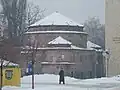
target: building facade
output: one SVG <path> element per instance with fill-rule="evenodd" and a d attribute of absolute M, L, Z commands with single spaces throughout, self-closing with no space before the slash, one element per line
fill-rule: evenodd
<path fill-rule="evenodd" d="M 105 40 L 106 38 L 105 42 L 106 41 L 105 45 L 106 43 L 106 48 L 109 54 L 107 61 L 108 59 L 108 76 L 111 76 L 120 74 L 120 69 L 119 71 L 120 67 L 120 0 L 105 0 L 105 37 L 106 35 Z"/>
<path fill-rule="evenodd" d="M 104 76 L 104 70 L 103 65 L 104 67 L 103 57 L 100 50 L 98 52 L 92 47 L 101 47 L 97 45 L 87 41 L 87 33 L 83 31 L 84 26 L 79 24 L 64 16 L 57 12 L 56 12 L 39 21 L 29 27 L 29 32 L 26 33 L 25 44 L 25 45 L 30 46 L 29 44 L 31 44 L 28 42 L 34 43 L 34 41 L 37 41 L 37 49 L 35 61 L 35 65 L 34 70 L 35 68 L 35 73 L 43 73 L 54 74 L 58 74 L 61 68 L 63 68 L 65 72 L 65 75 L 70 76 L 74 76 L 74 77 L 83 79 L 84 78 L 88 78 L 99 77 Z M 23 68 L 27 68 L 27 64 L 28 64 L 26 61 L 26 66 Z M 25 51 L 29 49 L 30 48 L 25 48 Z M 25 56 L 25 53 L 22 54 Z M 100 75 L 99 73 L 100 71 Z"/>

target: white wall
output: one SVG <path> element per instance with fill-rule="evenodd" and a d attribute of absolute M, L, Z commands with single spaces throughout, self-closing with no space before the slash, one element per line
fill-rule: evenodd
<path fill-rule="evenodd" d="M 120 0 L 105 0 L 105 31 L 106 39 L 105 37 L 106 41 L 106 49 L 109 49 L 110 51 L 110 57 L 109 68 L 108 72 L 109 76 L 114 75 L 120 74 Z"/>

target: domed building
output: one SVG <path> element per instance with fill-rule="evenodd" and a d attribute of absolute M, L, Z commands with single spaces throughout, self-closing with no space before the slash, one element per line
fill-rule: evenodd
<path fill-rule="evenodd" d="M 101 47 L 89 41 L 87 41 L 87 33 L 83 31 L 84 26 L 80 24 L 75 22 L 67 17 L 63 15 L 58 12 L 54 12 L 54 13 L 33 24 L 29 27 L 29 31 L 27 32 L 26 33 L 25 45 L 28 46 L 29 46 L 29 40 L 31 40 L 31 42 L 37 41 L 37 48 L 35 66 L 35 73 L 43 73 L 54 74 L 58 74 L 61 68 L 63 68 L 65 72 L 65 75 L 69 76 L 73 76 L 77 78 L 89 78 L 96 77 L 97 75 L 97 71 L 99 71 L 98 75 L 103 76 L 104 76 L 104 64 L 102 56 L 102 52 L 99 52 L 99 57 L 98 59 L 98 54 L 94 47 L 101 48 Z"/>

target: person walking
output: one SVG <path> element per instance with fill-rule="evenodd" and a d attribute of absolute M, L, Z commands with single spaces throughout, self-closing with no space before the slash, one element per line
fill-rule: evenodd
<path fill-rule="evenodd" d="M 71 77 L 73 77 L 73 70 L 71 73 Z"/>
<path fill-rule="evenodd" d="M 62 81 L 64 85 L 65 83 L 64 74 L 64 70 L 62 68 L 59 73 L 59 83 L 60 85 Z"/>

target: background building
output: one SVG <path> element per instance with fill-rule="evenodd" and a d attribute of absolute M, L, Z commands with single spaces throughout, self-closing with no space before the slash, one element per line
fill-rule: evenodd
<path fill-rule="evenodd" d="M 109 76 L 113 75 L 111 76 L 115 75 L 120 74 L 120 0 L 105 0 L 105 33 L 106 39 L 105 37 L 106 41 L 106 48 L 109 54 L 109 55 L 108 59 L 109 59 L 108 66 L 108 74 Z M 109 58 L 110 57 L 110 60 Z"/>

